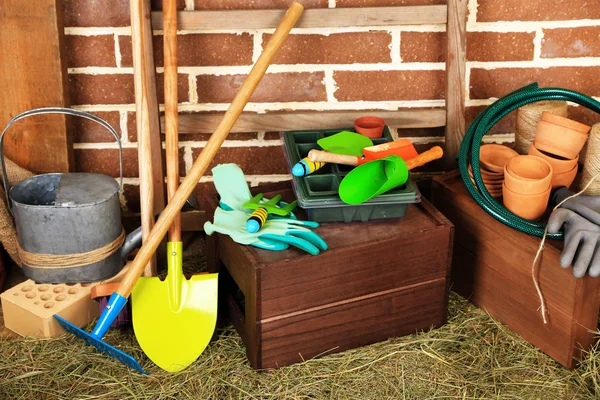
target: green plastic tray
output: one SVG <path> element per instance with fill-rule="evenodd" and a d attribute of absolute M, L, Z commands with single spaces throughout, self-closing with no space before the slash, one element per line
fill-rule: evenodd
<path fill-rule="evenodd" d="M 335 164 L 328 164 L 319 170 L 305 177 L 292 176 L 292 184 L 299 206 L 307 211 L 309 220 L 321 222 L 340 222 L 365 221 L 387 218 L 399 218 L 405 215 L 408 204 L 420 202 L 420 193 L 410 178 L 404 185 L 359 205 L 349 205 L 341 201 L 338 194 L 338 188 L 344 176 L 354 167 Z M 288 131 L 282 133 L 284 153 L 290 169 L 313 149 L 320 149 L 317 143 L 319 139 L 335 134 L 343 130 L 354 131 L 353 127 L 337 129 L 306 131 Z M 373 139 L 374 145 L 388 142 L 393 140 L 387 125 L 384 129 L 382 138 Z"/>

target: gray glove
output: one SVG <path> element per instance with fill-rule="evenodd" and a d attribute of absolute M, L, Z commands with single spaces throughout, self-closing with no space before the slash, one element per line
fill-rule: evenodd
<path fill-rule="evenodd" d="M 600 229 L 600 213 L 596 210 L 600 210 L 600 196 L 585 196 L 581 195 L 567 201 L 551 214 L 548 224 L 548 232 L 552 234 L 558 233 L 562 226 L 564 230 L 564 248 L 560 260 L 561 267 L 566 268 L 573 264 L 573 275 L 578 278 L 583 277 L 588 272 L 590 276 L 595 277 L 600 276 L 600 250 Z M 552 196 L 552 204 L 557 204 L 572 194 L 567 188 L 561 188 Z"/>

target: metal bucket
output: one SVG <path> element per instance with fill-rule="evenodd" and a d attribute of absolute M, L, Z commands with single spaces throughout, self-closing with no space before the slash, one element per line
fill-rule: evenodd
<path fill-rule="evenodd" d="M 24 251 L 35 254 L 68 255 L 85 253 L 101 248 L 116 240 L 122 233 L 119 193 L 122 189 L 122 149 L 119 136 L 107 122 L 87 112 L 65 108 L 41 108 L 22 113 L 13 118 L 4 129 L 0 137 L 0 156 L 8 207 L 14 218 L 19 244 Z M 5 133 L 14 122 L 27 117 L 42 114 L 64 114 L 86 118 L 100 124 L 110 131 L 117 141 L 120 154 L 120 184 L 107 175 L 88 173 L 54 173 L 38 175 L 28 178 L 12 187 L 8 183 L 4 159 L 3 142 Z M 41 283 L 75 283 L 100 281 L 112 277 L 122 269 L 125 257 L 133 250 L 141 245 L 141 229 L 128 235 L 120 249 L 101 261 L 79 266 L 57 267 L 33 266 L 23 262 L 21 266 L 26 277 Z"/>

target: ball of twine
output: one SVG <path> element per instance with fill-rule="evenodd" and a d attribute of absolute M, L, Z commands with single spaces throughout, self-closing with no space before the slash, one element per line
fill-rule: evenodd
<path fill-rule="evenodd" d="M 515 142 L 515 150 L 520 154 L 524 155 L 528 154 L 529 149 L 535 137 L 537 124 L 541 117 L 543 112 L 548 112 L 565 117 L 567 117 L 567 102 L 556 100 L 545 100 L 539 102 L 531 103 L 522 107 L 517 110 Z"/>
<path fill-rule="evenodd" d="M 581 184 L 584 185 L 590 181 L 595 176 L 600 173 L 600 123 L 593 125 L 587 143 L 587 148 L 583 170 Z M 600 195 L 600 180 L 595 180 L 584 192 L 585 195 Z"/>

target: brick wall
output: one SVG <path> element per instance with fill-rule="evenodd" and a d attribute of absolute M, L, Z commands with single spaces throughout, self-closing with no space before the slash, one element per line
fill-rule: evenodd
<path fill-rule="evenodd" d="M 444 69 L 445 25 L 329 29 L 295 29 L 245 109 L 262 113 L 281 110 L 393 110 L 410 107 L 444 107 Z M 585 0 L 469 0 L 466 86 L 467 126 L 479 112 L 495 98 L 533 81 L 538 81 L 541 86 L 558 86 L 578 90 L 593 96 L 600 96 L 600 2 Z M 125 150 L 126 206 L 137 211 L 137 151 L 128 0 L 66 0 L 64 4 L 71 101 L 75 107 L 96 113 L 120 130 Z M 183 32 L 179 38 L 179 95 L 181 112 L 224 111 L 273 30 L 226 31 Z M 277 135 L 269 131 L 231 134 L 214 162 L 236 162 L 242 166 L 251 184 L 289 179 Z M 74 133 L 76 169 L 117 175 L 116 148 L 109 135 L 93 124 L 79 121 Z M 290 0 L 179 0 L 179 9 L 221 9 L 286 8 Z M 444 4 L 446 0 L 303 0 L 306 8 Z M 185 175 L 207 139 L 206 134 L 180 136 L 181 174 Z M 412 138 L 420 151 L 443 141 L 443 129 L 394 130 L 398 135 Z M 505 142 L 513 139 L 514 116 L 510 115 L 497 125 L 488 141 Z M 155 32 L 155 58 L 158 69 L 157 82 L 159 98 L 162 102 L 162 36 Z M 596 122 L 596 115 L 579 107 L 571 107 L 571 116 L 589 124 Z M 153 9 L 160 9 L 162 0 L 152 0 Z M 441 168 L 437 163 L 424 168 L 429 171 Z M 204 176 L 201 182 L 211 182 L 211 176 Z"/>

